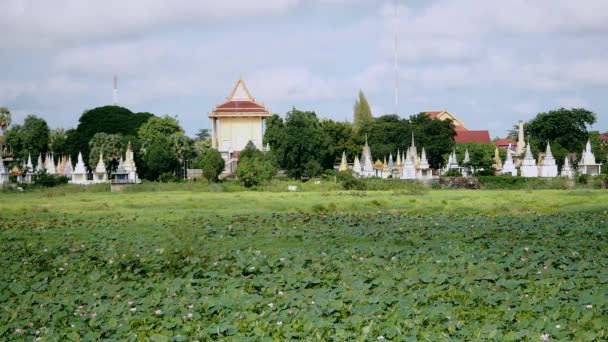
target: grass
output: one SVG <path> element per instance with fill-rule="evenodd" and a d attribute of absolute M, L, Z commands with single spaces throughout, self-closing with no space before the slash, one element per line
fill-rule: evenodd
<path fill-rule="evenodd" d="M 608 261 L 607 238 L 608 192 L 600 190 L 435 190 L 413 193 L 402 189 L 364 192 L 338 190 L 331 185 L 305 183 L 299 192 L 280 191 L 287 183 L 273 183 L 271 192 L 237 191 L 233 184 L 145 184 L 121 193 L 111 193 L 102 187 L 86 188 L 70 186 L 19 193 L 0 192 L 0 269 L 0 340 L 31 339 L 41 336 L 50 340 L 220 340 L 284 340 L 295 339 L 332 340 L 376 340 L 380 336 L 394 340 L 538 339 L 544 332 L 559 340 L 600 340 L 608 338 L 604 327 L 608 325 L 608 280 L 604 269 Z"/>

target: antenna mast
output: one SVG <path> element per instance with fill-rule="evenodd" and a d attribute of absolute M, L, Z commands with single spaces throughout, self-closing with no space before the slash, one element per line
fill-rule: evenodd
<path fill-rule="evenodd" d="M 398 114 L 399 110 L 399 81 L 398 58 L 398 20 L 397 15 L 398 1 L 394 0 L 394 61 L 395 83 L 395 114 L 399 115 Z"/>
<path fill-rule="evenodd" d="M 113 105 L 118 105 L 118 84 L 117 77 L 118 76 L 114 75 L 113 80 Z"/>

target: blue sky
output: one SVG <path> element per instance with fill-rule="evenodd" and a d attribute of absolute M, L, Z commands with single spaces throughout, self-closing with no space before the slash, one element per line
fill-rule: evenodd
<path fill-rule="evenodd" d="M 112 76 L 119 77 L 119 103 L 131 110 L 176 115 L 189 134 L 210 126 L 207 114 L 227 97 L 238 77 L 243 77 L 252 95 L 274 112 L 283 115 L 293 107 L 315 111 L 319 116 L 339 120 L 352 120 L 352 109 L 359 89 L 364 91 L 376 116 L 394 112 L 393 32 L 394 0 L 262 0 L 258 1 L 132 0 L 81 1 L 77 0 L 2 0 L 0 4 L 0 33 L 0 104 L 10 107 L 18 124 L 29 112 L 44 117 L 52 127 L 75 127 L 82 110 L 112 103 Z M 426 110 L 449 110 L 472 129 L 489 129 L 492 137 L 501 136 L 519 120 L 528 120 L 539 112 L 564 107 L 586 107 L 599 115 L 594 129 L 608 131 L 608 2 L 603 0 L 572 1 L 550 0 L 500 2 L 477 0 L 400 1 L 398 5 L 399 97 L 398 113 L 404 117 Z"/>

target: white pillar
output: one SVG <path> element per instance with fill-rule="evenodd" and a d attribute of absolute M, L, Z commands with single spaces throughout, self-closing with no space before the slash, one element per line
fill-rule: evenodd
<path fill-rule="evenodd" d="M 212 138 L 212 148 L 218 149 L 217 148 L 217 138 L 216 133 L 217 135 L 216 120 L 217 120 L 216 118 L 212 118 L 212 134 L 211 132 Z"/>

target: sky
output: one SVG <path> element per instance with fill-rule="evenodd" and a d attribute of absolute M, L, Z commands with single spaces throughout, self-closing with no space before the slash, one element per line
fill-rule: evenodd
<path fill-rule="evenodd" d="M 476 0 L 257 0 L 115 0 L 93 1 L 71 0 L 0 0 L 0 106 L 9 106 L 15 123 L 21 123 L 26 115 L 35 114 L 46 119 L 51 127 L 73 128 L 84 110 L 112 103 L 113 76 L 117 74 L 119 86 L 119 104 L 136 112 L 146 111 L 159 115 L 176 116 L 190 136 L 202 128 L 210 128 L 209 112 L 224 101 L 239 78 L 243 78 L 253 97 L 273 112 L 283 116 L 293 108 L 315 111 L 319 117 L 343 121 L 352 120 L 354 104 L 359 90 L 364 92 L 375 116 L 396 113 L 405 118 L 422 111 L 449 110 L 470 129 L 489 129 L 492 137 L 502 136 L 520 120 L 529 120 L 540 112 L 561 108 L 583 107 L 596 112 L 599 121 L 591 128 L 608 132 L 608 1 L 522 0 L 498 1 Z M 397 34 L 399 103 L 395 106 L 394 30 Z"/>

